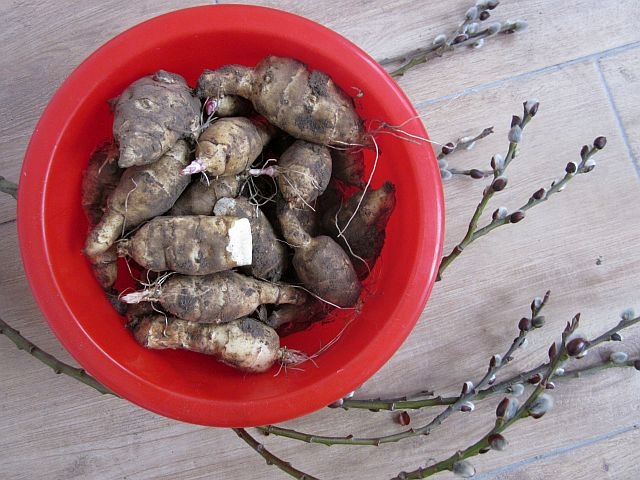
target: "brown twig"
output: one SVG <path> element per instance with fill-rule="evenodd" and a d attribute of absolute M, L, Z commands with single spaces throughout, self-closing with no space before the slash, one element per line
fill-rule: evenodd
<path fill-rule="evenodd" d="M 25 351 L 46 365 L 53 369 L 56 374 L 64 374 L 75 379 L 82 383 L 91 387 L 103 394 L 117 395 L 109 389 L 100 383 L 83 369 L 74 367 L 63 362 L 41 349 L 21 335 L 19 331 L 14 329 L 0 318 L 0 334 L 4 334 L 8 338 L 16 345 L 18 349 Z"/>
<path fill-rule="evenodd" d="M 17 184 L 7 180 L 2 176 L 0 176 L 0 192 L 2 192 L 11 195 L 15 199 L 17 199 L 17 194 L 18 186 Z"/>
<path fill-rule="evenodd" d="M 317 478 L 310 475 L 295 468 L 288 462 L 281 459 L 269 451 L 243 428 L 233 428 L 233 430 L 240 438 L 265 459 L 267 465 L 273 465 L 297 480 L 318 480 Z"/>

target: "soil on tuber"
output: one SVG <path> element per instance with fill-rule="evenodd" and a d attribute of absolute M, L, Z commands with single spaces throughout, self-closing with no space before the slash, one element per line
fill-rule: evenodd
<path fill-rule="evenodd" d="M 275 128 L 259 117 L 250 119 L 243 117 L 229 117 L 216 120 L 200 134 L 197 143 L 195 160 L 181 172 L 186 175 L 202 172 L 206 172 L 211 175 L 234 175 L 246 171 L 254 160 L 258 157 L 275 132 Z"/>
<path fill-rule="evenodd" d="M 156 314 L 139 318 L 129 324 L 134 336 L 138 343 L 147 348 L 156 349 L 185 349 L 214 356 L 220 361 L 242 371 L 256 373 L 267 371 L 275 364 L 292 365 L 301 363 L 306 357 L 295 351 L 280 346 L 280 338 L 274 329 L 256 320 L 249 318 L 242 318 L 222 325 L 208 324 L 200 324 Z"/>
<path fill-rule="evenodd" d="M 203 98 L 219 95 L 220 93 L 238 95 L 250 100 L 258 113 L 262 115 L 273 124 L 296 138 L 320 144 L 338 146 L 359 145 L 363 142 L 364 132 L 361 119 L 356 112 L 351 98 L 335 84 L 329 76 L 323 72 L 307 69 L 306 65 L 294 59 L 274 56 L 267 56 L 253 68 L 240 65 L 228 65 L 215 70 L 207 70 L 199 78 L 196 93 Z"/>
<path fill-rule="evenodd" d="M 179 139 L 196 134 L 200 121 L 200 101 L 192 93 L 184 78 L 176 74 L 161 70 L 152 75 L 146 76 L 134 82 L 122 92 L 120 96 L 112 102 L 114 112 L 113 135 L 120 149 L 119 164 L 122 168 L 136 165 L 144 165 L 154 162 L 169 150 Z"/>
<path fill-rule="evenodd" d="M 210 179 L 206 178 L 197 178 L 191 182 L 169 211 L 168 215 L 176 216 L 191 215 L 211 215 L 214 207 L 216 203 L 219 199 L 227 197 L 234 198 L 240 194 L 245 179 L 239 175 L 228 175 Z"/>
<path fill-rule="evenodd" d="M 299 207 L 312 204 L 325 190 L 331 177 L 331 156 L 328 148 L 314 143 L 298 140 L 284 152 L 278 162 L 276 178 L 281 196 L 290 204 Z"/>
<path fill-rule="evenodd" d="M 225 271 L 204 276 L 172 275 L 143 290 L 124 295 L 121 300 L 126 303 L 151 302 L 158 302 L 166 311 L 179 318 L 193 322 L 214 323 L 224 323 L 250 314 L 263 304 L 285 304 L 289 303 L 300 304 L 306 302 L 307 296 L 303 290 L 287 285 L 280 285 L 252 278 L 233 271 Z"/>
<path fill-rule="evenodd" d="M 164 213 L 171 207 L 189 183 L 190 178 L 180 175 L 180 171 L 187 165 L 189 149 L 185 141 L 179 140 L 174 147 L 154 163 L 141 166 L 130 167 L 124 172 L 117 186 L 108 199 L 106 211 L 101 220 L 90 232 L 85 244 L 85 253 L 89 258 L 94 258 L 108 250 L 123 233 L 147 220 Z"/>
<path fill-rule="evenodd" d="M 349 257 L 338 243 L 328 236 L 322 235 L 313 237 L 304 230 L 294 208 L 282 207 L 279 212 L 279 220 L 284 237 L 295 250 L 292 263 L 298 278 L 305 287 L 320 299 L 334 306 L 346 308 L 356 306 L 362 287 Z"/>
<path fill-rule="evenodd" d="M 229 216 L 247 219 L 251 227 L 252 249 L 252 260 L 251 265 L 243 269 L 247 273 L 257 278 L 272 281 L 279 281 L 287 265 L 287 253 L 285 245 L 278 239 L 269 221 L 261 210 L 244 197 L 237 198 L 222 198 L 215 204 L 214 211 L 215 215 Z"/>
<path fill-rule="evenodd" d="M 323 213 L 322 218 L 322 227 L 330 236 L 340 243 L 351 258 L 359 278 L 363 279 L 369 274 L 381 252 L 384 242 L 387 223 L 395 207 L 396 202 L 394 185 L 390 182 L 385 182 L 380 188 L 354 192 L 345 203 Z"/>
<path fill-rule="evenodd" d="M 131 257 L 141 267 L 156 272 L 171 271 L 188 275 L 205 275 L 252 264 L 252 228 L 248 219 L 226 216 L 199 216 L 158 216 L 146 223 L 129 238 L 117 241 L 118 255 Z"/>

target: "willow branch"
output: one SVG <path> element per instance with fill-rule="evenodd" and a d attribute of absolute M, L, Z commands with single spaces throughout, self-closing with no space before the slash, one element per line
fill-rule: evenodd
<path fill-rule="evenodd" d="M 496 192 L 501 191 L 506 185 L 506 178 L 502 177 L 511 162 L 516 155 L 517 148 L 521 138 L 522 132 L 531 119 L 536 115 L 538 107 L 536 102 L 535 107 L 528 107 L 529 102 L 525 102 L 524 113 L 522 119 L 518 119 L 517 125 L 513 125 L 509 135 L 509 143 L 507 153 L 503 160 L 499 161 L 495 161 L 495 156 L 492 165 L 494 178 L 491 184 L 485 188 L 482 198 L 477 206 L 469 223 L 466 234 L 460 242 L 454 247 L 452 251 L 441 260 L 438 272 L 437 279 L 440 280 L 443 273 L 454 260 L 462 253 L 465 248 L 478 238 L 476 231 L 479 220 L 487 205 Z M 516 134 L 512 134 L 515 130 Z"/>
<path fill-rule="evenodd" d="M 25 351 L 46 365 L 53 369 L 56 374 L 63 374 L 89 386 L 103 394 L 117 395 L 109 389 L 100 383 L 83 369 L 74 367 L 63 362 L 46 352 L 21 335 L 19 331 L 14 329 L 0 318 L 0 334 L 4 334 L 8 338 L 16 345 L 18 349 Z"/>
<path fill-rule="evenodd" d="M 493 383 L 499 370 L 511 361 L 516 350 L 522 347 L 525 343 L 526 337 L 530 329 L 520 328 L 519 335 L 515 338 L 506 352 L 503 356 L 494 355 L 491 359 L 486 372 L 474 388 L 472 382 L 465 382 L 460 394 L 449 402 L 446 408 L 428 423 L 420 427 L 412 428 L 393 434 L 374 437 L 334 436 L 328 436 L 316 435 L 271 425 L 259 427 L 264 433 L 277 435 L 309 443 L 317 443 L 327 445 L 377 445 L 396 442 L 404 439 L 422 435 L 428 435 L 456 411 L 469 411 L 473 409 L 473 403 L 478 391 Z M 549 291 L 543 298 L 533 301 L 531 309 L 533 319 L 538 315 L 549 299 Z M 394 409 L 401 405 L 407 405 L 407 402 L 396 402 L 390 406 Z"/>
<path fill-rule="evenodd" d="M 482 198 L 475 210 L 463 239 L 454 247 L 450 253 L 442 258 L 438 271 L 437 280 L 441 280 L 443 273 L 454 260 L 458 258 L 465 248 L 478 239 L 496 228 L 507 224 L 520 222 L 524 219 L 526 211 L 546 201 L 553 195 L 563 190 L 568 182 L 578 174 L 591 172 L 595 166 L 592 156 L 603 149 L 606 144 L 606 138 L 602 136 L 597 137 L 594 141 L 592 146 L 583 146 L 580 153 L 581 160 L 577 162 L 568 162 L 565 168 L 565 174 L 559 181 L 554 181 L 548 189 L 542 188 L 533 193 L 527 202 L 510 215 L 504 207 L 497 209 L 492 216 L 492 221 L 483 227 L 478 227 L 479 220 L 489 202 L 496 192 L 502 191 L 507 186 L 507 178 L 504 173 L 517 154 L 517 147 L 521 140 L 524 128 L 537 112 L 538 108 L 538 102 L 528 101 L 523 103 L 524 107 L 522 119 L 515 115 L 512 119 L 511 129 L 508 136 L 509 144 L 506 156 L 497 155 L 492 158 L 493 178 L 492 183 L 484 189 Z"/>
<path fill-rule="evenodd" d="M 443 146 L 440 153 L 438 154 L 437 159 L 441 160 L 450 155 L 460 150 L 466 150 L 470 149 L 474 146 L 475 142 L 480 140 L 488 136 L 493 133 L 493 127 L 487 127 L 481 132 L 475 136 L 461 137 L 455 142 L 449 142 Z"/>
<path fill-rule="evenodd" d="M 419 468 L 410 472 L 402 472 L 391 480 L 406 480 L 426 478 L 442 471 L 455 471 L 457 464 L 492 448 L 492 440 L 516 422 L 533 415 L 532 410 L 533 405 L 544 391 L 558 369 L 569 358 L 566 342 L 570 335 L 577 329 L 579 322 L 579 313 L 567 326 L 562 335 L 562 340 L 560 350 L 549 363 L 543 378 L 529 396 L 522 406 L 511 416 L 507 412 L 501 413 L 496 420 L 495 425 L 486 435 L 465 449 L 457 452 L 446 459 L 424 468 Z M 475 468 L 469 472 L 472 477 L 475 473 Z M 538 418 L 543 415 L 544 411 L 534 417 Z"/>
<path fill-rule="evenodd" d="M 412 50 L 403 54 L 381 60 L 380 64 L 384 66 L 400 64 L 398 68 L 391 70 L 389 75 L 396 77 L 402 76 L 410 69 L 451 52 L 464 48 L 473 47 L 480 48 L 486 40 L 499 34 L 510 34 L 527 28 L 527 23 L 522 20 L 515 21 L 482 23 L 492 15 L 488 12 L 498 6 L 498 0 L 491 0 L 483 3 L 477 3 L 467 10 L 463 20 L 456 29 L 447 35 L 441 34 L 434 38 L 430 45 Z"/>
<path fill-rule="evenodd" d="M 317 478 L 295 468 L 288 462 L 281 459 L 269 451 L 243 428 L 233 428 L 233 431 L 254 450 L 263 457 L 268 465 L 273 465 L 297 480 L 318 480 Z"/>
<path fill-rule="evenodd" d="M 340 407 L 345 409 L 354 408 L 371 410 L 375 411 L 386 410 L 384 411 L 419 409 L 438 406 L 445 406 L 453 403 L 459 398 L 452 396 L 439 396 L 428 398 L 419 398 L 425 395 L 420 395 L 415 398 L 409 397 L 404 397 L 396 399 L 344 399 Z M 546 370 L 550 366 L 547 362 L 521 373 L 516 374 L 509 378 L 495 383 L 477 391 L 473 399 L 475 401 L 480 401 L 497 394 L 510 392 L 513 386 L 517 384 L 525 384 Z M 608 360 L 601 363 L 567 369 L 564 375 L 556 377 L 558 382 L 572 378 L 578 378 L 582 375 L 594 373 L 602 370 L 619 367 L 636 367 L 635 359 L 621 364 L 616 364 Z M 618 324 L 599 336 L 588 342 L 590 350 L 605 342 L 611 341 L 615 334 L 635 325 L 640 322 L 640 316 L 620 320 Z"/>
<path fill-rule="evenodd" d="M 0 176 L 0 192 L 2 192 L 10 195 L 15 199 L 17 199 L 17 194 L 18 186 L 17 184 L 7 180 L 4 177 Z"/>
<path fill-rule="evenodd" d="M 560 180 L 553 183 L 548 190 L 541 189 L 534 193 L 527 202 L 520 207 L 517 211 L 521 212 L 525 212 L 534 207 L 548 200 L 553 195 L 562 191 L 567 183 L 579 173 L 587 173 L 588 167 L 585 166 L 591 157 L 601 149 L 595 147 L 591 147 L 580 163 L 575 171 L 571 171 L 575 167 L 569 167 L 569 171 L 566 171 L 564 176 Z M 480 238 L 496 228 L 513 222 L 513 216 L 509 215 L 502 218 L 495 218 L 487 225 L 477 230 L 473 233 L 473 240 Z"/>

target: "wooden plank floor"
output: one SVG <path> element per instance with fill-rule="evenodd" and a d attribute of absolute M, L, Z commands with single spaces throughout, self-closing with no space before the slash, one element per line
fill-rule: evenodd
<path fill-rule="evenodd" d="M 419 324 L 394 357 L 355 394 L 362 397 L 400 395 L 427 388 L 443 394 L 457 394 L 461 382 L 480 377 L 491 354 L 506 350 L 532 298 L 550 288 L 553 297 L 546 310 L 547 326 L 532 336 L 528 349 L 520 354 L 518 368 L 531 368 L 545 358 L 547 347 L 576 312 L 582 312 L 582 332 L 595 336 L 616 323 L 619 312 L 630 306 L 640 310 L 640 34 L 637 24 L 640 3 L 636 0 L 503 0 L 494 15 L 497 20 L 524 18 L 531 25 L 526 32 L 490 41 L 482 48 L 445 56 L 414 70 L 398 81 L 421 114 L 432 139 L 443 143 L 494 125 L 496 133 L 450 160 L 458 168 L 487 168 L 492 154 L 505 151 L 511 115 L 521 112 L 521 102 L 533 97 L 541 102 L 539 114 L 525 130 L 519 155 L 509 173 L 509 187 L 488 210 L 502 205 L 515 210 L 534 191 L 562 175 L 566 161 L 578 159 L 581 146 L 604 134 L 609 140 L 592 173 L 575 178 L 564 192 L 529 213 L 523 222 L 500 229 L 470 247 L 437 284 Z M 181 424 L 96 392 L 50 370 L 0 336 L 0 479 L 148 479 L 287 478 L 262 460 L 229 430 Z M 4 73 L 0 81 L 0 174 L 17 182 L 27 142 L 41 113 L 56 88 L 85 57 L 111 37 L 144 19 L 199 2 L 171 0 L 130 2 L 111 0 L 60 3 L 49 0 L 4 1 L 0 5 L 0 64 Z M 554 409 L 542 419 L 519 422 L 508 433 L 509 449 L 474 458 L 478 478 L 508 480 L 572 478 L 638 479 L 637 453 L 640 448 L 640 374 L 630 368 L 557 383 Z M 471 1 L 354 0 L 313 2 L 284 0 L 252 2 L 304 15 L 343 34 L 379 60 L 411 49 L 456 26 Z M 384 479 L 443 458 L 480 437 L 489 429 L 496 403 L 487 400 L 472 413 L 455 415 L 434 435 L 382 447 L 324 447 L 269 437 L 260 438 L 267 447 L 303 470 L 322 479 Z M 31 295 L 18 256 L 14 200 L 3 194 L 0 199 L 0 316 L 41 347 L 65 361 L 74 362 L 49 331 Z M 323 434 L 362 435 L 388 433 L 399 429 L 391 413 L 325 410 L 286 423 L 287 427 Z M 445 184 L 447 215 L 446 251 L 462 236 L 484 184 L 467 178 L 456 178 Z M 633 356 L 640 356 L 640 330 L 626 332 L 623 350 Z M 414 425 L 429 420 L 429 412 L 411 414 Z M 609 354 L 616 344 L 590 356 Z M 448 472 L 436 478 L 454 478 Z"/>

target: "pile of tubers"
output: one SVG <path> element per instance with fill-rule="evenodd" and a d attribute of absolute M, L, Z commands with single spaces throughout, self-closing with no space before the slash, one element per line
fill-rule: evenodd
<path fill-rule="evenodd" d="M 252 68 L 233 64 L 202 73 L 194 91 L 179 74 L 160 71 L 131 83 L 111 104 L 114 113 L 113 140 L 94 151 L 83 177 L 82 204 L 91 226 L 84 249 L 97 279 L 120 313 L 126 314 L 134 338 L 145 348 L 180 348 L 214 355 L 218 360 L 246 372 L 264 372 L 277 363 L 288 365 L 304 361 L 304 355 L 280 346 L 280 336 L 296 332 L 325 317 L 332 308 L 353 308 L 359 301 L 363 281 L 371 271 L 383 247 L 386 225 L 395 205 L 395 188 L 389 181 L 377 189 L 365 188 L 363 150 L 371 143 L 351 99 L 326 75 L 290 58 L 268 56 Z M 141 288 L 127 293 L 116 290 L 119 257 L 127 259 L 128 272 Z"/>

